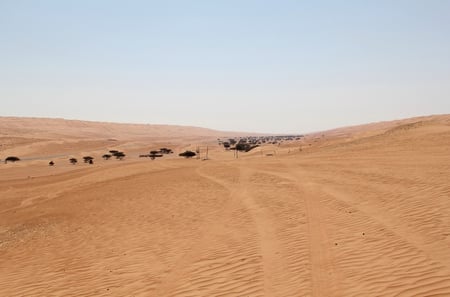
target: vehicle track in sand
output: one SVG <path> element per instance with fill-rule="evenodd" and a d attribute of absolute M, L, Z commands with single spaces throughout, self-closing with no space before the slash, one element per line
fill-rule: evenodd
<path fill-rule="evenodd" d="M 211 163 L 196 170 L 197 174 L 227 189 L 229 194 L 229 200 L 213 222 L 205 222 L 205 232 L 202 237 L 197 239 L 190 249 L 176 265 L 176 270 L 169 274 L 157 292 L 169 296 L 305 296 L 313 294 L 310 287 L 311 279 L 311 268 L 305 209 L 300 207 L 292 210 L 292 207 L 299 204 L 298 194 L 293 187 L 285 187 L 292 182 L 273 175 L 261 177 L 258 172 L 245 166 L 234 168 L 220 163 Z M 258 188 L 270 186 L 273 191 L 261 193 Z M 274 189 L 273 179 L 278 179 Z M 276 199 L 281 194 L 285 200 Z"/>
<path fill-rule="evenodd" d="M 177 159 L 154 162 L 138 161 L 96 164 L 84 167 L 41 167 L 36 164 L 3 166 L 0 185 L 0 296 L 233 296 L 450 296 L 450 179 L 450 129 L 447 122 L 443 127 L 424 126 L 348 143 L 344 140 L 336 140 L 333 146 L 283 153 L 270 157 L 253 153 L 241 155 L 239 159 L 231 159 L 229 151 L 214 151 L 209 161 Z"/>

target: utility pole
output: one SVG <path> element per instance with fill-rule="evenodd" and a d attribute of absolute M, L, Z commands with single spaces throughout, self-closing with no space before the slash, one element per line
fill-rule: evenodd
<path fill-rule="evenodd" d="M 208 160 L 209 158 L 209 146 L 197 146 L 196 151 L 197 155 L 197 159 Z M 201 157 L 201 153 L 203 149 L 205 155 L 203 159 Z"/>

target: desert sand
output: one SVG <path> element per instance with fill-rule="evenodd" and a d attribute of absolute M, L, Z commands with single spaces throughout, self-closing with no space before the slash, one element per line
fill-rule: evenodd
<path fill-rule="evenodd" d="M 135 125 L 40 119 L 0 118 L 0 158 L 15 154 L 23 160 L 16 163 L 0 164 L 0 296 L 371 296 L 450 296 L 450 115 L 438 115 L 358 126 L 310 134 L 301 139 L 275 144 L 267 144 L 236 157 L 217 143 L 217 137 L 230 137 L 232 133 L 189 127 Z M 165 146 L 174 149 L 175 154 L 154 160 L 138 158 L 139 154 Z M 209 160 L 180 158 L 177 153 L 198 147 L 209 149 Z M 123 160 L 102 160 L 100 155 L 111 149 L 122 149 L 128 156 Z M 69 164 L 68 157 L 80 158 L 85 155 L 95 156 L 95 164 Z M 47 166 L 52 159 L 56 166 Z"/>

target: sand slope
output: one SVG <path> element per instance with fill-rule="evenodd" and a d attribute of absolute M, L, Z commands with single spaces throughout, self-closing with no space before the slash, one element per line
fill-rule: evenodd
<path fill-rule="evenodd" d="M 0 127 L 2 127 L 1 135 L 32 135 L 36 137 L 53 138 L 58 139 L 68 137 L 85 139 L 88 138 L 100 138 L 104 139 L 111 138 L 128 139 L 166 137 L 183 137 L 188 136 L 192 137 L 199 136 L 212 136 L 231 135 L 236 133 L 227 132 L 197 127 L 169 125 L 141 124 L 132 124 L 85 121 L 72 120 L 49 118 L 33 118 L 11 117 L 0 117 Z"/>
<path fill-rule="evenodd" d="M 172 158 L 153 161 L 136 159 L 73 166 L 60 162 L 53 168 L 35 161 L 0 166 L 0 296 L 450 296 L 450 116 L 435 116 L 331 131 L 307 136 L 303 141 L 259 148 L 234 160 L 232 153 L 212 146 L 209 161 Z M 276 151 L 274 157 L 265 156 L 265 151 Z"/>
<path fill-rule="evenodd" d="M 47 156 L 51 158 L 74 156 L 78 154 L 96 154 L 102 155 L 108 148 L 128 151 L 146 153 L 150 147 L 157 148 L 168 146 L 181 149 L 190 144 L 201 145 L 210 142 L 216 143 L 215 140 L 220 137 L 230 137 L 248 135 L 250 133 L 240 132 L 228 132 L 196 127 L 169 125 L 137 124 L 131 124 L 96 122 L 60 119 L 38 118 L 0 117 L 0 160 L 10 156 L 19 156 L 26 159 L 42 159 Z"/>

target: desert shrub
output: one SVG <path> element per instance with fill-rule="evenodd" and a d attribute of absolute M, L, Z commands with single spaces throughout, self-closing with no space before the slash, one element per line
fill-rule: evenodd
<path fill-rule="evenodd" d="M 104 154 L 102 157 L 103 159 L 108 160 L 110 159 L 112 155 L 108 154 Z"/>
<path fill-rule="evenodd" d="M 5 160 L 5 164 L 8 162 L 13 162 L 13 163 L 21 160 L 19 159 L 21 158 L 14 156 L 8 156 Z"/>
<path fill-rule="evenodd" d="M 52 161 L 50 161 L 49 164 L 49 166 L 53 166 L 55 163 Z"/>
<path fill-rule="evenodd" d="M 179 154 L 179 156 L 187 158 L 191 158 L 197 155 L 195 154 L 197 153 L 187 150 L 189 151 L 186 151 L 182 153 Z"/>
<path fill-rule="evenodd" d="M 70 158 L 69 161 L 72 165 L 74 165 L 78 162 L 76 158 Z"/>

